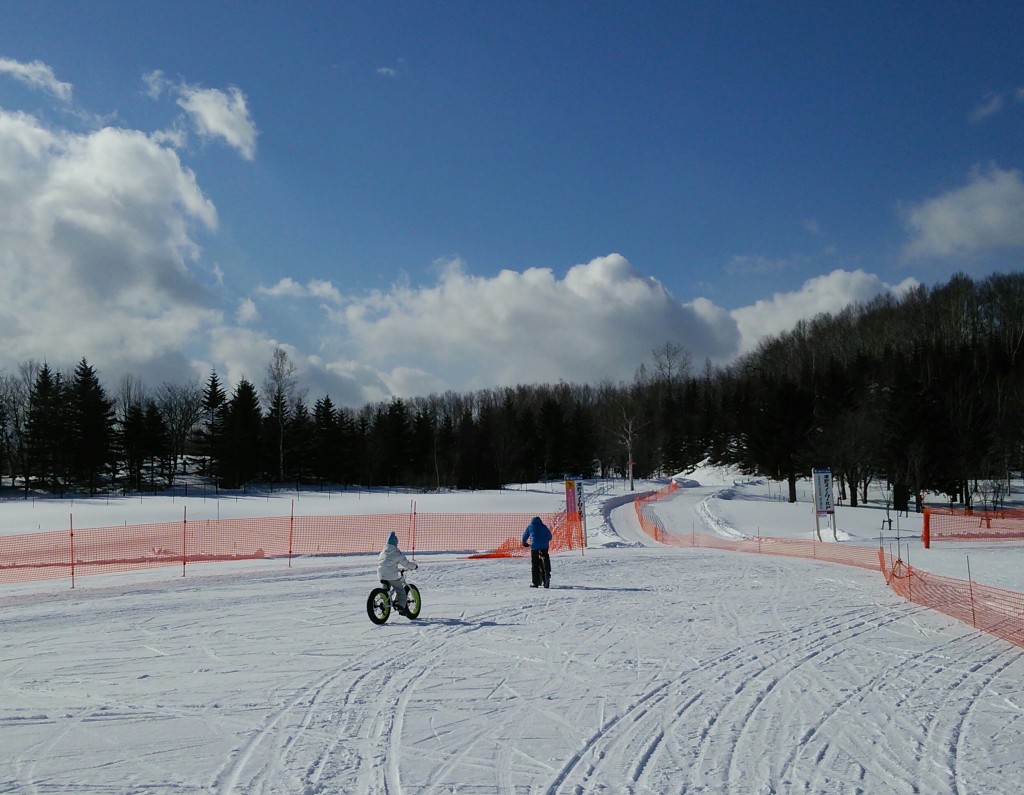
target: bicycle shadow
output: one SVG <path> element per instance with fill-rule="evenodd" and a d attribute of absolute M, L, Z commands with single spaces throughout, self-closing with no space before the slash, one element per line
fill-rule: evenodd
<path fill-rule="evenodd" d="M 410 623 L 418 625 L 424 625 L 422 624 L 470 628 L 476 629 L 488 627 L 511 626 L 506 622 L 502 622 L 490 620 L 468 620 L 459 618 L 441 617 L 421 617 Z"/>
<path fill-rule="evenodd" d="M 598 591 L 623 592 L 634 592 L 638 593 L 645 592 L 651 592 L 655 589 L 648 588 L 630 587 L 608 587 L 577 585 L 561 585 L 557 586 L 553 585 L 547 590 L 567 590 Z"/>

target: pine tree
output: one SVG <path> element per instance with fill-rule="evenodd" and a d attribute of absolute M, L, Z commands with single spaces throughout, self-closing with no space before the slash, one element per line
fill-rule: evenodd
<path fill-rule="evenodd" d="M 68 420 L 63 379 L 44 362 L 37 373 L 29 394 L 29 405 L 26 426 L 25 461 L 25 494 L 34 482 L 44 488 L 62 488 L 65 474 L 64 467 Z"/>
<path fill-rule="evenodd" d="M 200 419 L 194 434 L 194 442 L 202 461 L 201 474 L 208 477 L 221 471 L 221 462 L 223 453 L 227 399 L 226 394 L 215 371 L 211 371 L 203 393 Z"/>
<path fill-rule="evenodd" d="M 237 488 L 254 479 L 263 473 L 260 465 L 261 457 L 263 420 L 258 393 L 254 385 L 244 377 L 236 387 L 228 405 L 224 430 L 223 468 L 222 475 L 227 486 Z"/>
<path fill-rule="evenodd" d="M 70 446 L 72 470 L 77 483 L 87 486 L 91 495 L 95 493 L 113 461 L 114 421 L 114 401 L 108 398 L 94 368 L 83 358 L 76 367 L 69 393 L 70 423 Z"/>
<path fill-rule="evenodd" d="M 317 477 L 332 482 L 339 482 L 339 452 L 340 434 L 337 410 L 328 395 L 316 401 L 314 405 L 310 446 L 310 464 Z"/>
<path fill-rule="evenodd" d="M 142 473 L 145 450 L 145 413 L 140 402 L 132 402 L 125 411 L 125 416 L 121 423 L 120 443 L 127 481 L 137 491 L 142 491 Z"/>
<path fill-rule="evenodd" d="M 155 473 L 158 468 L 166 484 L 170 479 L 170 471 L 172 464 L 172 446 L 171 435 L 166 422 L 155 401 L 150 400 L 147 404 L 144 420 L 144 456 L 149 468 L 150 489 L 155 489 Z"/>

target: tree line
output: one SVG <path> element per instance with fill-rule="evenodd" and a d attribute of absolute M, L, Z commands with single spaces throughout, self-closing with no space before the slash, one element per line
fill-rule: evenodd
<path fill-rule="evenodd" d="M 788 483 L 789 500 L 796 501 L 796 481 L 816 467 L 831 467 L 844 499 L 866 500 L 869 483 L 884 478 L 899 509 L 929 490 L 967 504 L 997 500 L 1010 473 L 1021 469 L 1024 444 L 1024 375 L 1019 353 L 1024 336 L 1024 274 L 1006 274 L 976 282 L 961 274 L 934 288 L 919 287 L 900 298 L 886 295 L 799 323 L 726 366 L 695 368 L 684 344 L 667 342 L 638 367 L 632 382 L 534 384 L 375 402 L 357 408 L 338 406 L 326 395 L 309 404 L 285 351 L 275 350 L 260 387 L 244 378 L 229 391 L 213 371 L 204 383 L 164 384 L 154 390 L 128 377 L 112 397 L 85 358 L 68 374 L 31 361 L 0 375 L 0 477 L 26 490 L 141 490 L 168 487 L 183 473 L 199 474 L 227 489 L 254 483 L 352 484 L 438 489 L 498 488 L 505 484 L 575 476 L 651 477 L 675 474 L 706 460 Z"/>

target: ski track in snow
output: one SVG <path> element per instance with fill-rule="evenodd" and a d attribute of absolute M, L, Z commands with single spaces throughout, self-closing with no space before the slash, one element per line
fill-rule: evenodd
<path fill-rule="evenodd" d="M 0 672 L 0 792 L 72 792 L 72 780 L 91 791 L 242 793 L 537 793 L 922 793 L 1012 792 L 1023 776 L 1024 711 L 1019 706 L 1024 667 L 1021 650 L 894 597 L 874 573 L 822 563 L 721 552 L 657 547 L 640 533 L 631 503 L 602 514 L 628 548 L 556 556 L 551 590 L 528 590 L 528 561 L 421 561 L 422 618 L 372 626 L 362 610 L 373 581 L 371 564 L 343 573 L 322 564 L 262 579 L 250 574 L 63 597 L 13 609 L 4 625 L 11 642 Z M 695 523 L 728 533 L 709 513 L 706 490 L 683 495 Z M 86 644 L 70 627 L 92 623 L 99 641 Z"/>

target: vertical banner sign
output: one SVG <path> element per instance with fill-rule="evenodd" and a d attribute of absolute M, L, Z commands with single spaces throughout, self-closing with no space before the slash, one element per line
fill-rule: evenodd
<path fill-rule="evenodd" d="M 580 519 L 582 532 L 582 538 L 583 550 L 587 545 L 587 533 L 585 507 L 584 494 L 584 485 L 581 480 L 577 485 L 577 512 Z"/>
<path fill-rule="evenodd" d="M 583 537 L 583 547 L 586 547 L 586 534 L 583 485 L 582 481 L 578 482 L 574 480 L 565 480 L 567 521 L 570 528 L 580 527 Z"/>
<path fill-rule="evenodd" d="M 815 505 L 818 517 L 834 515 L 835 509 L 834 510 L 832 475 L 831 469 L 813 469 L 813 477 Z"/>
<path fill-rule="evenodd" d="M 577 500 L 577 490 L 576 481 L 572 480 L 565 480 L 566 502 L 566 508 L 567 518 L 571 519 L 579 516 L 579 506 Z"/>
<path fill-rule="evenodd" d="M 813 491 L 815 514 L 816 533 L 819 541 L 821 540 L 820 521 L 822 517 L 828 517 L 827 521 L 831 524 L 834 539 L 838 540 L 835 519 L 835 506 L 833 494 L 833 481 L 830 467 L 823 469 L 816 469 L 812 470 Z"/>

